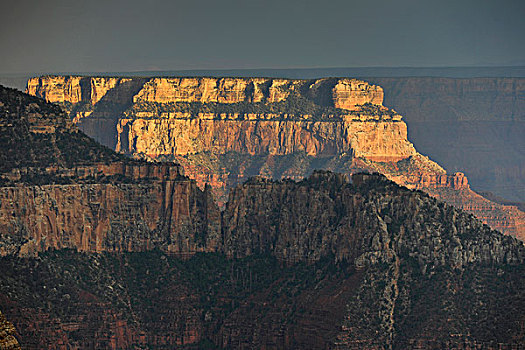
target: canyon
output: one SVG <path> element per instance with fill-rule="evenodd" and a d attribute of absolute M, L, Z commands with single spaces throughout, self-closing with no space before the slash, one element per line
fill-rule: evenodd
<path fill-rule="evenodd" d="M 382 105 L 384 97 L 390 94 L 379 86 L 355 79 L 337 78 L 301 80 L 258 78 L 139 78 L 49 76 L 29 79 L 26 92 L 62 105 L 79 128 L 105 145 L 117 151 L 136 158 L 174 162 L 181 164 L 186 175 L 196 180 L 201 189 L 209 183 L 221 207 L 226 202 L 229 190 L 251 176 L 260 175 L 276 179 L 287 177 L 298 180 L 307 176 L 315 169 L 325 169 L 350 174 L 364 170 L 381 172 L 400 184 L 426 192 L 472 213 L 492 227 L 525 240 L 525 213 L 516 206 L 496 203 L 473 191 L 463 173 L 448 174 L 444 168 L 417 152 L 407 136 L 407 126 L 397 112 Z M 410 89 L 410 82 L 396 84 L 385 79 L 393 93 L 388 101 L 398 103 L 400 92 L 408 90 L 402 101 L 419 101 L 418 92 Z M 400 106 L 413 110 L 420 105 L 422 114 L 434 115 L 441 110 L 438 105 L 414 102 Z M 519 94 L 520 87 L 511 84 L 511 94 Z M 411 113 L 412 119 L 425 117 Z"/>
<path fill-rule="evenodd" d="M 296 177 L 303 175 L 307 161 L 312 173 L 307 178 L 274 180 L 259 175 L 233 187 L 221 212 L 214 202 L 210 185 L 200 189 L 196 181 L 184 176 L 182 166 L 171 162 L 149 162 L 127 158 L 99 144 L 81 132 L 58 106 L 16 91 L 0 87 L 0 231 L 0 309 L 12 324 L 0 317 L 0 340 L 15 349 L 18 341 L 24 349 L 107 348 L 114 349 L 151 348 L 285 348 L 340 349 L 469 348 L 514 349 L 525 344 L 525 246 L 517 239 L 493 230 L 473 216 L 415 189 L 404 188 L 380 174 L 361 173 L 358 169 L 395 165 L 402 180 L 437 190 L 468 191 L 468 182 L 462 174 L 448 176 L 439 166 L 418 154 L 396 161 L 378 162 L 349 154 L 339 157 L 338 167 L 354 166 L 354 175 L 314 170 L 320 159 L 309 153 L 243 156 L 245 161 L 256 162 L 263 158 L 284 161 L 281 169 L 297 169 Z M 406 170 L 425 166 L 434 171 L 408 177 Z M 402 141 L 400 151 L 412 150 L 410 143 Z M 384 117 L 397 119 L 393 113 Z"/>
<path fill-rule="evenodd" d="M 204 73 L 210 76 L 254 76 L 309 79 L 325 76 L 353 76 L 384 88 L 384 104 L 397 110 L 408 125 L 410 141 L 414 143 L 419 152 L 428 156 L 450 172 L 462 171 L 466 175 L 475 190 L 502 203 L 514 203 L 524 209 L 525 195 L 524 171 L 525 159 L 522 150 L 525 146 L 522 136 L 525 132 L 525 123 L 523 119 L 525 84 L 522 67 L 490 68 L 479 69 L 462 67 L 446 69 L 341 69 L 263 70 L 211 71 Z M 11 80 L 1 80 L 21 90 L 26 88 L 28 76 L 21 76 L 15 85 Z M 204 72 L 158 72 L 166 76 L 195 76 Z"/>

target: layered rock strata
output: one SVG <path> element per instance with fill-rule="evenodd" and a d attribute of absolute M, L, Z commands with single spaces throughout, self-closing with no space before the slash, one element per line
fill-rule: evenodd
<path fill-rule="evenodd" d="M 285 100 L 291 92 L 305 88 L 308 95 L 319 95 L 314 98 L 326 98 L 326 102 L 337 108 L 351 109 L 360 104 L 369 103 L 380 105 L 383 100 L 383 88 L 355 79 L 322 79 L 310 81 L 300 80 L 258 78 L 197 78 L 151 78 L 144 82 L 142 88 L 133 97 L 133 102 L 145 101 L 163 103 L 177 102 L 224 103 L 253 102 L 279 102 Z M 69 102 L 73 104 L 88 101 L 92 104 L 97 103 L 110 89 L 133 80 L 145 80 L 136 78 L 61 76 L 45 76 L 28 80 L 26 93 L 40 97 L 50 102 Z"/>
<path fill-rule="evenodd" d="M 410 139 L 420 152 L 431 155 L 434 160 L 447 169 L 463 169 L 476 190 L 491 192 L 508 200 L 525 203 L 525 153 L 521 150 L 525 149 L 525 113 L 525 78 L 468 78 L 408 77 L 406 78 L 372 78 L 368 80 L 383 87 L 385 91 L 385 104 L 393 107 L 402 114 L 410 129 Z"/>
<path fill-rule="evenodd" d="M 197 180 L 202 189 L 206 183 L 211 184 L 221 204 L 225 203 L 228 190 L 252 175 L 300 179 L 315 169 L 322 168 L 350 174 L 356 171 L 379 171 L 401 184 L 421 189 L 472 212 L 494 228 L 511 235 L 525 239 L 525 214 L 516 207 L 493 203 L 474 193 L 468 186 L 468 181 L 455 174 L 447 174 L 444 169 L 417 152 L 407 137 L 407 126 L 396 112 L 382 106 L 383 90 L 378 86 L 354 79 L 337 79 L 299 80 L 248 78 L 153 78 L 140 80 L 133 78 L 134 88 L 122 94 L 118 103 L 95 103 L 91 91 L 83 101 L 69 107 L 70 115 L 81 128 L 98 140 L 120 152 L 140 158 L 175 161 L 183 165 L 186 174 Z M 61 96 L 74 96 L 69 94 L 70 86 L 76 86 L 77 77 L 43 77 L 30 79 L 27 92 L 61 103 Z M 104 116 L 83 112 L 74 106 L 86 105 Z M 104 83 L 98 78 L 98 85 L 111 86 L 116 78 L 110 78 Z M 84 77 L 90 86 L 94 84 L 94 78 Z M 453 190 L 438 193 L 437 188 L 449 188 Z"/>
<path fill-rule="evenodd" d="M 129 154 L 142 154 L 152 157 L 158 157 L 164 155 L 184 156 L 204 152 L 209 152 L 219 154 L 231 152 L 244 153 L 252 155 L 286 155 L 303 152 L 310 156 L 333 156 L 344 153 L 352 154 L 356 157 L 363 157 L 373 161 L 394 162 L 404 159 L 416 154 L 414 147 L 407 140 L 406 124 L 376 121 L 348 121 L 333 122 L 241 120 L 187 120 L 175 118 L 171 119 L 121 119 L 117 127 L 117 151 Z"/>
<path fill-rule="evenodd" d="M 179 166 L 127 160 L 97 145 L 69 124 L 53 105 L 2 88 L 0 151 L 2 169 L 1 227 L 0 242 L 7 257 L 0 257 L 0 306 L 20 332 L 22 345 L 28 348 L 168 348 L 181 347 L 350 349 L 355 348 L 465 348 L 516 349 L 525 342 L 524 245 L 514 238 L 497 233 L 468 214 L 418 191 L 401 187 L 379 174 L 357 174 L 348 179 L 347 175 L 320 171 L 299 182 L 255 178 L 233 189 L 221 215 L 211 200 L 210 189 L 198 190 L 196 184 L 181 175 Z M 462 173 L 449 178 L 441 167 L 416 153 L 395 162 L 379 162 L 350 154 L 321 157 L 301 152 L 275 155 L 228 152 L 231 169 L 241 164 L 253 166 L 237 173 L 239 179 L 254 169 L 299 177 L 318 166 L 351 169 L 378 169 L 406 182 L 454 195 L 470 189 Z M 197 160 L 204 152 L 185 155 Z M 36 258 L 26 256 L 46 250 Z M 55 114 L 43 119 L 48 109 Z M 72 248 L 77 251 L 50 248 Z"/>

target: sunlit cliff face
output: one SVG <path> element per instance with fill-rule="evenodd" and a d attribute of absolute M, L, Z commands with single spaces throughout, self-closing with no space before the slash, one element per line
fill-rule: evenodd
<path fill-rule="evenodd" d="M 447 174 L 443 168 L 418 152 L 407 138 L 407 126 L 399 114 L 383 105 L 383 88 L 356 79 L 334 78 L 311 80 L 298 80 L 255 78 L 137 78 L 48 76 L 28 80 L 27 92 L 61 104 L 68 110 L 73 121 L 85 132 L 109 147 L 130 156 L 152 160 L 176 161 L 182 165 L 186 174 L 195 179 L 202 189 L 206 183 L 211 185 L 220 205 L 225 203 L 229 189 L 253 175 L 261 175 L 276 178 L 290 177 L 298 180 L 308 175 L 315 169 L 321 168 L 347 173 L 365 170 L 381 172 L 400 184 L 423 190 L 473 213 L 492 227 L 512 235 L 525 238 L 525 214 L 514 207 L 504 206 L 490 202 L 470 190 L 467 179 L 461 174 Z"/>

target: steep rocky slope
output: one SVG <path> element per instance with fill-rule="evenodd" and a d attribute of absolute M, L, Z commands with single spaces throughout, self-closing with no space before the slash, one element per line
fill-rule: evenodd
<path fill-rule="evenodd" d="M 525 239 L 525 213 L 514 206 L 494 203 L 473 192 L 462 174 L 447 174 L 443 168 L 417 152 L 407 137 L 407 126 L 396 112 L 383 106 L 383 88 L 353 79 L 339 79 L 297 80 L 254 78 L 106 78 L 49 76 L 28 80 L 27 92 L 63 105 L 80 128 L 111 148 L 135 157 L 156 160 L 176 161 L 184 167 L 185 174 L 195 179 L 202 189 L 205 183 L 210 183 L 221 205 L 225 203 L 228 190 L 252 175 L 262 175 L 277 179 L 285 177 L 300 179 L 320 168 L 351 174 L 360 170 L 378 171 L 403 185 L 420 189 L 471 212 L 493 227 L 505 233 Z M 419 98 L 418 93 L 413 91 L 413 99 Z M 505 104 L 508 99 L 503 99 L 500 104 Z"/>
<path fill-rule="evenodd" d="M 159 246 L 168 251 L 198 251 L 217 238 L 218 212 L 209 191 L 201 191 L 195 183 L 182 175 L 182 169 L 176 164 L 157 164 L 128 160 L 96 142 L 77 130 L 62 111 L 56 106 L 13 90 L 0 87 L 0 220 L 0 255 L 10 254 L 31 255 L 48 249 L 73 248 L 83 251 L 131 251 L 151 249 Z"/>
<path fill-rule="evenodd" d="M 34 258 L 2 257 L 0 265 L 6 273 L 0 276 L 0 306 L 16 325 L 25 348 L 174 348 L 222 348 L 401 349 L 418 347 L 427 349 L 454 348 L 513 349 L 525 345 L 525 270 L 525 248 L 521 242 L 493 231 L 470 215 L 438 201 L 421 192 L 403 188 L 379 175 L 354 175 L 350 184 L 346 176 L 327 172 L 316 172 L 307 180 L 275 182 L 256 177 L 233 191 L 222 218 L 222 237 L 216 253 L 200 253 L 185 261 L 160 251 L 122 253 L 82 254 L 67 250 L 51 251 Z"/>

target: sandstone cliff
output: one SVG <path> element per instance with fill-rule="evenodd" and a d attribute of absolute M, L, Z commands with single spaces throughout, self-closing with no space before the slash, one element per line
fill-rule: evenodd
<path fill-rule="evenodd" d="M 156 160 L 175 161 L 183 165 L 186 174 L 196 180 L 202 189 L 206 183 L 211 184 L 220 204 L 224 204 L 229 189 L 253 175 L 269 176 L 276 179 L 286 177 L 297 179 L 307 176 L 315 169 L 323 168 L 349 174 L 358 171 L 378 171 L 401 184 L 424 190 L 471 212 L 499 231 L 525 239 L 525 214 L 515 207 L 491 203 L 468 188 L 468 181 L 453 174 L 447 174 L 443 168 L 418 153 L 407 137 L 407 126 L 396 112 L 381 105 L 383 100 L 383 91 L 379 86 L 353 79 L 294 80 L 253 78 L 153 78 L 140 80 L 133 77 L 134 89 L 120 90 L 120 100 L 108 99 L 108 103 L 97 103 L 87 93 L 83 102 L 69 106 L 70 115 L 84 131 L 115 150 L 135 157 Z M 78 77 L 43 77 L 30 79 L 27 91 L 52 101 L 62 102 L 53 96 L 69 96 L 70 86 L 75 86 Z M 99 85 L 112 86 L 116 78 L 97 78 Z M 87 105 L 96 112 L 82 112 L 76 106 Z M 452 188 L 446 195 L 438 194 L 436 188 Z M 119 88 L 118 84 L 105 95 Z M 84 77 L 84 82 L 95 79 Z"/>
<path fill-rule="evenodd" d="M 144 82 L 142 88 L 133 97 L 133 102 L 147 101 L 160 103 L 179 102 L 222 103 L 255 102 L 267 101 L 271 103 L 285 100 L 293 90 L 306 89 L 305 93 L 316 99 L 325 98 L 327 103 L 338 108 L 352 109 L 356 106 L 367 102 L 380 105 L 383 100 L 383 91 L 381 87 L 372 85 L 355 79 L 341 79 L 297 80 L 257 78 L 152 78 Z M 62 76 L 45 76 L 38 78 L 30 78 L 27 84 L 27 93 L 40 97 L 50 102 L 69 102 L 73 104 L 80 102 L 88 102 L 95 105 L 110 90 L 133 79 L 139 81 L 144 79 L 132 78 Z"/>
<path fill-rule="evenodd" d="M 107 102 L 126 103 L 126 95 L 115 94 L 115 89 L 124 87 L 132 82 L 132 78 L 115 78 L 68 76 L 49 76 L 36 79 L 30 79 L 27 84 L 26 92 L 31 95 L 40 97 L 49 102 L 76 104 L 80 102 L 93 105 L 97 103 L 103 99 Z M 134 79 L 140 82 L 141 79 Z"/>
<path fill-rule="evenodd" d="M 416 190 L 401 187 L 377 174 L 344 175 L 320 171 L 299 182 L 255 178 L 233 189 L 221 215 L 209 196 L 210 189 L 198 190 L 195 183 L 181 176 L 181 168 L 173 164 L 152 164 L 124 159 L 82 135 L 58 112 L 46 119 L 44 111 L 56 108 L 29 97 L 0 89 L 8 97 L 2 106 L 2 150 L 21 150 L 11 161 L 2 165 L 2 220 L 0 240 L 9 255 L 0 258 L 0 307 L 15 325 L 26 348 L 170 348 L 179 347 L 356 349 L 361 348 L 460 348 L 515 349 L 525 344 L 524 245 L 512 237 L 499 234 L 469 215 Z M 414 152 L 399 160 L 382 162 L 349 154 L 308 154 L 305 148 L 293 153 L 268 154 L 268 146 L 262 142 L 253 152 L 197 153 L 158 156 L 184 158 L 190 166 L 221 168 L 215 181 L 242 179 L 254 171 L 270 177 L 301 177 L 318 167 L 344 169 L 346 173 L 375 168 L 402 182 L 434 192 L 438 195 L 469 199 L 468 180 L 461 174 L 449 175 L 435 163 Z M 317 124 L 334 117 L 332 124 L 345 123 L 344 113 L 311 120 Z M 312 140 L 316 138 L 299 132 L 294 140 Z M 41 252 L 38 257 L 17 257 L 32 252 Z M 368 105 L 358 110 L 381 111 Z M 389 123 L 402 123 L 386 114 Z M 370 114 L 358 123 L 370 123 Z M 398 144 L 410 149 L 407 139 Z M 484 208 L 493 215 L 493 208 Z"/>
<path fill-rule="evenodd" d="M 429 155 L 446 169 L 450 171 L 464 171 L 476 190 L 490 192 L 507 199 L 524 202 L 525 198 L 524 187 L 525 170 L 523 152 L 519 151 L 525 147 L 522 136 L 525 132 L 525 124 L 523 120 L 523 108 L 524 78 L 476 78 L 460 79 L 431 77 L 393 78 L 378 78 L 369 77 L 368 81 L 383 87 L 385 91 L 385 105 L 392 107 L 401 113 L 410 130 L 410 139 L 421 153 Z M 80 126 L 91 136 L 98 137 L 108 130 L 114 130 L 116 125 L 107 119 L 97 118 Z M 46 89 L 54 88 L 52 79 L 33 80 L 27 90 L 42 97 L 45 92 L 36 92 L 35 85 L 51 84 Z M 116 137 L 114 133 L 102 139 L 96 139 L 113 148 L 115 147 Z M 73 115 L 83 118 L 82 113 L 77 112 Z M 60 95 L 64 92 L 56 90 L 56 94 Z M 66 94 L 69 89 L 63 88 Z M 373 103 L 381 103 L 374 99 Z"/>
<path fill-rule="evenodd" d="M 174 118 L 172 119 L 121 119 L 117 127 L 117 151 L 129 154 L 143 154 L 153 157 L 165 155 L 184 156 L 204 152 L 210 152 L 219 154 L 231 152 L 246 153 L 252 155 L 284 155 L 303 152 L 311 156 L 332 156 L 344 153 L 352 154 L 356 157 L 362 157 L 375 161 L 397 161 L 416 154 L 415 148 L 407 141 L 407 126 L 401 122 L 360 121 L 320 122 L 298 121 L 268 121 L 204 120 L 200 119 L 188 120 Z"/>

